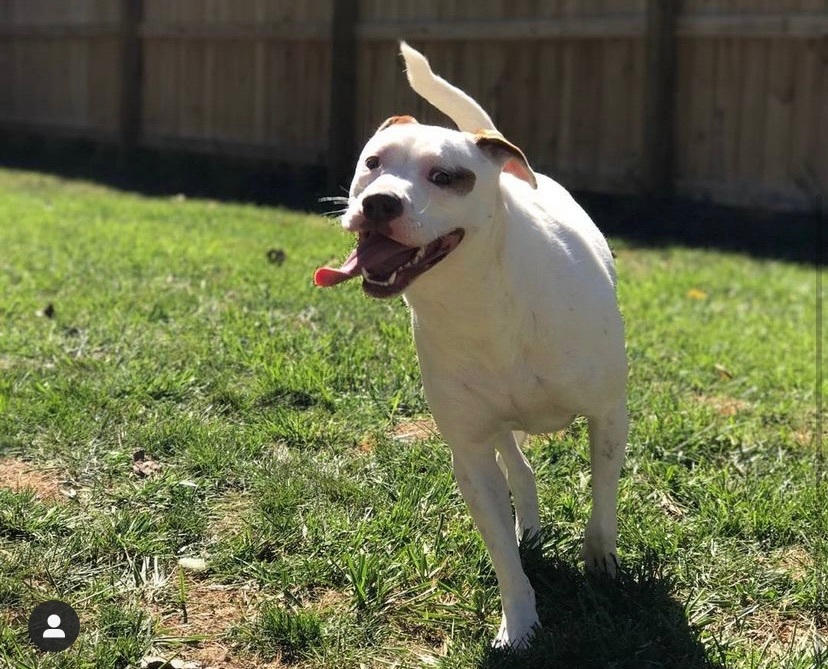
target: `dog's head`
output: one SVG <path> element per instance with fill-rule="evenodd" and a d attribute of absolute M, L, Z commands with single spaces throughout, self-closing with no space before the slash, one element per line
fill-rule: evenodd
<path fill-rule="evenodd" d="M 461 247 L 463 238 L 490 224 L 500 189 L 500 174 L 505 171 L 535 187 L 535 177 L 522 151 L 495 131 L 487 130 L 472 134 L 434 126 L 419 125 L 411 116 L 394 116 L 383 123 L 362 151 L 350 189 L 349 205 L 341 223 L 345 229 L 358 235 L 357 246 L 340 268 L 320 268 L 313 279 L 319 286 L 331 286 L 361 275 L 365 292 L 376 297 L 390 297 L 400 294 L 418 277 Z"/>

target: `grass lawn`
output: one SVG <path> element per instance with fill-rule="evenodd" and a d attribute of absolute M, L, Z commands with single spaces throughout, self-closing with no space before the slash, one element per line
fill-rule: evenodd
<path fill-rule="evenodd" d="M 525 556 L 544 627 L 531 651 L 519 657 L 487 649 L 499 619 L 499 600 L 491 565 L 452 480 L 449 453 L 429 421 L 403 303 L 365 298 L 357 282 L 326 291 L 310 285 L 314 267 L 344 256 L 351 243 L 330 221 L 278 209 L 132 195 L 33 173 L 0 171 L 0 667 L 135 668 L 147 657 L 179 658 L 189 667 L 439 667 L 802 668 L 828 666 L 828 505 L 815 434 L 815 269 L 702 250 L 632 248 L 615 241 L 630 360 L 630 447 L 621 487 L 619 551 L 625 570 L 618 584 L 584 577 L 577 558 L 589 503 L 588 448 L 584 423 L 530 441 L 526 452 L 537 473 L 545 539 Z M 25 621 L 37 602 L 60 598 L 77 608 L 83 626 L 77 643 L 62 654 L 43 655 L 28 643 Z"/>

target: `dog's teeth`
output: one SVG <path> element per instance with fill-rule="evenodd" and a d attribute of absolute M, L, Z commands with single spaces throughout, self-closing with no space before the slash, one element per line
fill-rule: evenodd
<path fill-rule="evenodd" d="M 425 255 L 425 247 L 419 247 L 414 257 L 409 261 L 403 265 L 400 269 L 406 269 L 411 267 L 418 263 Z"/>
<path fill-rule="evenodd" d="M 371 284 L 386 287 L 392 285 L 397 280 L 398 271 L 407 269 L 419 263 L 424 257 L 426 253 L 426 247 L 419 247 L 414 257 L 395 271 L 385 280 L 380 280 L 372 277 L 367 269 L 363 267 L 361 273 L 364 280 Z"/>
<path fill-rule="evenodd" d="M 394 283 L 397 277 L 397 271 L 393 272 L 388 279 L 384 280 L 380 280 L 372 278 L 364 267 L 362 270 L 362 276 L 368 283 L 385 287 L 389 286 Z"/>

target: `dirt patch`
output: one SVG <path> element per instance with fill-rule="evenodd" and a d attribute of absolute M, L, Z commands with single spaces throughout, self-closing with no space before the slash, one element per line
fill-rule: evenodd
<path fill-rule="evenodd" d="M 182 661 L 184 669 L 283 669 L 289 665 L 276 661 L 267 662 L 247 655 L 237 655 L 227 648 L 219 644 L 210 643 L 205 645 L 181 651 L 177 653 L 167 653 L 156 656 L 164 659 L 174 667 L 176 659 Z"/>
<path fill-rule="evenodd" d="M 364 454 L 368 454 L 372 453 L 375 449 L 377 445 L 377 438 L 373 435 L 367 435 L 362 437 L 357 444 L 357 448 L 360 452 Z"/>
<path fill-rule="evenodd" d="M 814 559 L 807 551 L 800 547 L 789 547 L 776 550 L 771 556 L 772 563 L 779 569 L 783 571 L 795 580 L 799 581 L 807 577 L 814 569 Z"/>
<path fill-rule="evenodd" d="M 221 643 L 213 641 L 202 643 L 195 647 L 182 651 L 174 656 L 185 661 L 187 666 L 197 669 L 281 669 L 288 666 L 278 661 L 266 661 L 247 655 L 238 654 Z"/>
<path fill-rule="evenodd" d="M 201 669 L 275 669 L 285 666 L 277 662 L 268 662 L 236 652 L 225 640 L 232 627 L 255 617 L 261 596 L 260 591 L 249 586 L 216 584 L 187 578 L 185 585 L 185 606 L 168 600 L 164 602 L 154 601 L 145 605 L 151 616 L 156 620 L 162 634 L 169 639 L 181 640 L 185 645 L 175 651 L 167 650 L 156 654 L 167 659 L 178 659 L 193 663 Z M 171 579 L 167 597 L 173 597 L 172 591 L 177 588 L 177 579 Z"/>
<path fill-rule="evenodd" d="M 215 507 L 211 513 L 210 536 L 226 539 L 239 534 L 244 528 L 245 519 L 252 511 L 254 507 L 254 501 L 249 494 L 237 493 L 228 493 Z"/>
<path fill-rule="evenodd" d="M 736 398 L 724 396 L 707 396 L 703 395 L 697 397 L 697 401 L 706 406 L 710 407 L 723 417 L 732 417 L 752 407 L 747 401 Z"/>
<path fill-rule="evenodd" d="M 13 458 L 0 458 L 0 488 L 9 489 L 16 492 L 24 490 L 30 490 L 34 492 L 37 498 L 46 501 L 55 501 L 63 498 L 61 491 L 61 480 L 54 471 L 37 470 L 24 460 Z"/>
<path fill-rule="evenodd" d="M 393 439 L 403 442 L 411 442 L 424 440 L 439 436 L 439 432 L 432 418 L 427 417 L 415 418 L 402 421 L 395 426 L 391 434 Z"/>
<path fill-rule="evenodd" d="M 788 657 L 792 651 L 810 650 L 818 646 L 828 631 L 815 624 L 814 620 L 805 614 L 792 612 L 788 614 L 778 612 L 758 613 L 745 621 L 745 630 L 744 635 L 757 647 L 765 649 L 767 659 L 776 659 Z"/>
<path fill-rule="evenodd" d="M 188 578 L 185 584 L 185 601 L 183 607 L 179 602 L 159 601 L 149 603 L 147 607 L 165 631 L 176 637 L 187 637 L 202 636 L 213 638 L 223 636 L 235 625 L 256 615 L 257 597 L 258 592 L 247 586 L 215 584 Z M 166 594 L 171 599 L 174 595 L 172 591 L 177 589 L 177 579 L 171 579 L 170 588 Z"/>
<path fill-rule="evenodd" d="M 151 655 L 170 659 L 183 660 L 189 668 L 192 664 L 199 669 L 278 669 L 289 666 L 276 660 L 266 661 L 233 647 L 228 638 L 232 628 L 255 618 L 262 603 L 267 597 L 259 588 L 249 585 L 223 585 L 188 576 L 186 580 L 186 614 L 180 603 L 173 600 L 177 586 L 177 579 L 172 578 L 156 601 L 147 602 L 144 607 L 156 621 L 160 632 L 169 641 L 179 641 L 184 645 L 175 649 L 152 650 Z M 303 601 L 301 605 L 321 609 L 339 608 L 347 599 L 347 595 L 335 590 L 327 589 L 319 592 L 311 600 Z"/>
<path fill-rule="evenodd" d="M 806 447 L 812 447 L 815 443 L 815 435 L 811 430 L 805 429 L 801 429 L 793 432 L 794 439 L 799 446 Z"/>

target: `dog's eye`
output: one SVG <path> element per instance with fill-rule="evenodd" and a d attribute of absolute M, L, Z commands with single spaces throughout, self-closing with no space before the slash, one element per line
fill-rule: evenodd
<path fill-rule="evenodd" d="M 429 180 L 436 185 L 443 187 L 450 186 L 454 180 L 454 176 L 450 173 L 444 170 L 434 169 L 429 176 Z"/>
<path fill-rule="evenodd" d="M 365 161 L 365 165 L 369 170 L 373 170 L 380 166 L 380 159 L 376 156 L 370 156 Z"/>

